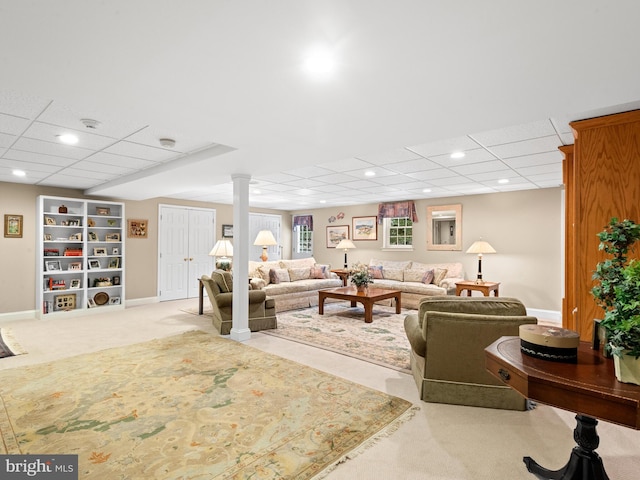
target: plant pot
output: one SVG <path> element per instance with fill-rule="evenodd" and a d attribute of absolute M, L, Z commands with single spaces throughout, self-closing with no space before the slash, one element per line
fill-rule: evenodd
<path fill-rule="evenodd" d="M 615 354 L 614 359 L 615 375 L 618 381 L 625 383 L 630 383 L 640 385 L 640 358 L 636 359 L 634 356 L 626 355 L 626 349 L 621 357 Z"/>
<path fill-rule="evenodd" d="M 365 285 L 360 285 L 356 286 L 357 292 L 362 292 L 362 293 L 366 292 L 367 286 Z"/>

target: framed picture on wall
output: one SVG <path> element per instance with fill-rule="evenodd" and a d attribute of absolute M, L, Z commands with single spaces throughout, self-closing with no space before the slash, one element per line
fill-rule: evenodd
<path fill-rule="evenodd" d="M 233 225 L 226 224 L 222 224 L 222 237 L 225 238 L 233 238 Z"/>
<path fill-rule="evenodd" d="M 5 214 L 4 217 L 4 238 L 22 238 L 23 234 L 23 215 Z"/>
<path fill-rule="evenodd" d="M 147 238 L 148 234 L 148 220 L 144 219 L 128 219 L 128 227 L 127 234 L 128 238 Z"/>
<path fill-rule="evenodd" d="M 335 226 L 326 226 L 326 244 L 327 248 L 335 248 L 340 241 L 344 239 L 349 239 L 349 225 L 337 225 Z"/>
<path fill-rule="evenodd" d="M 352 240 L 377 240 L 377 216 L 366 216 L 364 217 L 352 217 L 352 230 L 353 228 Z"/>

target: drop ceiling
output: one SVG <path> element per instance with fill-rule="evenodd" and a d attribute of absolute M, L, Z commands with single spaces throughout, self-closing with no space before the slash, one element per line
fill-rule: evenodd
<path fill-rule="evenodd" d="M 232 174 L 251 174 L 250 206 L 288 210 L 556 187 L 562 183 L 560 146 L 573 143 L 568 121 L 640 108 L 640 66 L 634 59 L 640 35 L 634 20 L 640 16 L 640 2 L 622 1 L 613 7 L 601 1 L 533 2 L 528 6 L 520 2 L 430 2 L 282 1 L 277 3 L 204 1 L 180 2 L 127 2 L 116 0 L 102 4 L 82 2 L 11 2 L 0 15 L 0 181 L 81 189 L 88 195 L 137 200 L 159 197 L 232 204 Z M 337 67 L 333 78 L 312 79 L 300 68 L 306 50 L 320 41 L 334 51 Z M 60 144 L 58 136 L 72 130 L 80 139 L 74 146 Z M 173 148 L 160 145 L 161 137 L 176 140 Z M 81 119 L 98 120 L 97 128 L 87 128 Z M 449 157 L 455 151 L 466 152 L 461 160 Z M 23 178 L 12 175 L 15 168 L 27 173 Z"/>

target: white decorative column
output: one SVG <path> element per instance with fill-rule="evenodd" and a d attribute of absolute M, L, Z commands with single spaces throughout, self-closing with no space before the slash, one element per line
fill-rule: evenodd
<path fill-rule="evenodd" d="M 251 339 L 251 332 L 248 326 L 248 268 L 250 239 L 249 238 L 249 183 L 252 176 L 244 174 L 233 174 L 233 238 L 234 242 L 233 273 L 233 282 L 232 327 L 230 333 L 230 338 L 237 341 L 245 341 Z"/>

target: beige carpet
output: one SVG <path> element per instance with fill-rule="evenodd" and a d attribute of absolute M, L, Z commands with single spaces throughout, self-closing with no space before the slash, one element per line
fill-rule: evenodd
<path fill-rule="evenodd" d="M 412 419 L 401 425 L 393 435 L 381 438 L 354 458 L 341 464 L 327 475 L 326 480 L 535 480 L 522 463 L 522 456 L 530 456 L 549 468 L 559 468 L 565 464 L 573 447 L 574 413 L 542 405 L 531 411 L 517 412 L 421 402 L 413 378 L 406 374 L 354 358 L 275 337 L 256 333 L 245 343 L 262 350 L 404 399 L 421 406 Z M 108 348 L 169 336 L 196 329 L 216 334 L 210 318 L 185 313 L 186 309 L 197 309 L 197 298 L 129 307 L 116 313 L 93 313 L 80 317 L 59 317 L 45 322 L 34 318 L 7 322 L 0 321 L 0 327 L 11 327 L 15 337 L 29 353 L 0 360 L 0 371 L 26 365 L 31 365 Z M 598 427 L 600 442 L 598 451 L 612 480 L 637 480 L 640 469 L 640 432 L 601 421 Z"/>
<path fill-rule="evenodd" d="M 209 333 L 196 331 L 163 339 L 0 372 L 0 381 L 2 453 L 41 454 L 78 454 L 80 478 L 194 479 L 199 478 L 311 478 L 328 469 L 369 441 L 394 430 L 413 414 L 412 403 Z"/>

